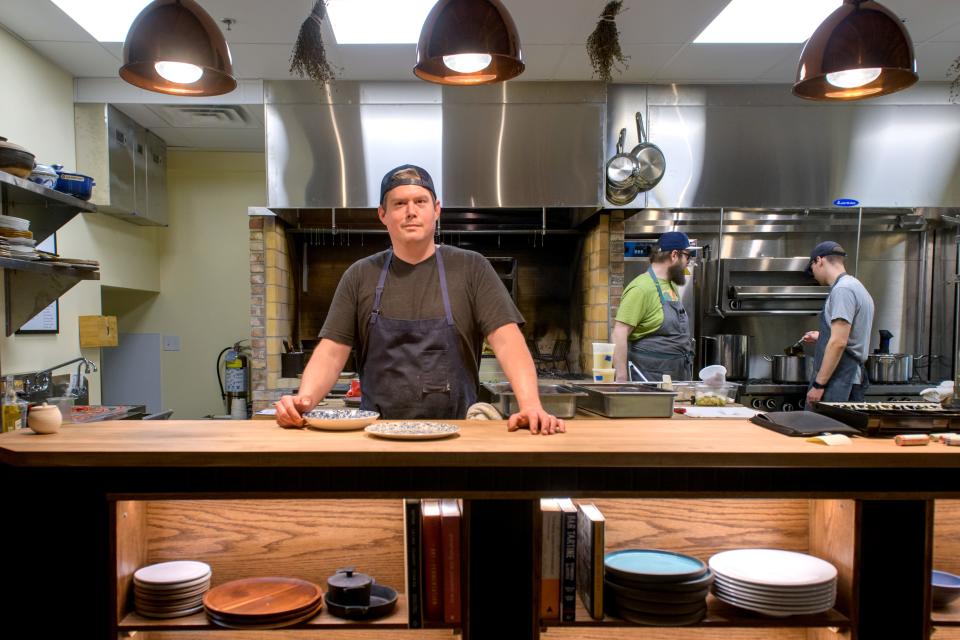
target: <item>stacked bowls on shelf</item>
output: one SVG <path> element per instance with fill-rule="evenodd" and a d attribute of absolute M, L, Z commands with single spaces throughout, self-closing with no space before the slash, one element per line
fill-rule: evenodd
<path fill-rule="evenodd" d="M 740 608 L 772 616 L 811 615 L 829 611 L 835 605 L 837 586 L 837 570 L 831 563 L 807 554 L 777 549 L 740 549 L 718 553 L 710 558 L 709 565 L 714 574 L 713 594 L 721 601 Z"/>
<path fill-rule="evenodd" d="M 308 621 L 319 613 L 323 605 L 323 592 L 319 586 L 309 581 L 290 577 L 258 577 L 235 580 L 218 586 L 207 592 L 202 601 L 209 620 L 218 626 L 235 629 L 256 630 L 282 628 Z"/>
<path fill-rule="evenodd" d="M 170 561 L 146 566 L 134 572 L 134 598 L 136 611 L 142 616 L 154 618 L 173 618 L 189 615 L 203 610 L 203 598 L 210 586 L 212 571 L 208 564 L 196 561 Z"/>
<path fill-rule="evenodd" d="M 604 597 L 604 608 L 606 613 L 634 623 L 661 626 L 678 626 L 694 624 L 702 620 L 707 612 L 706 598 L 713 580 L 712 572 L 700 559 L 668 551 L 645 549 L 631 549 L 609 553 L 605 556 Z"/>

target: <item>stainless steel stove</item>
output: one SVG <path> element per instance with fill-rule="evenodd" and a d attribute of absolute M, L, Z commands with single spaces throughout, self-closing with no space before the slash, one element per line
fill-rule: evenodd
<path fill-rule="evenodd" d="M 774 383 L 769 380 L 749 380 L 739 389 L 738 402 L 748 407 L 770 411 L 803 410 L 808 386 L 804 384 L 786 384 Z M 865 402 L 887 402 L 921 400 L 919 392 L 933 384 L 921 381 L 903 384 L 871 384 L 866 393 Z"/>

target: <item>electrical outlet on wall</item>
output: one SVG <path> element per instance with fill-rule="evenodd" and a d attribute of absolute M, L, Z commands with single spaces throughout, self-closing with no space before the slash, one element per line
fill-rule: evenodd
<path fill-rule="evenodd" d="M 180 337 L 173 335 L 163 335 L 163 351 L 180 351 Z"/>

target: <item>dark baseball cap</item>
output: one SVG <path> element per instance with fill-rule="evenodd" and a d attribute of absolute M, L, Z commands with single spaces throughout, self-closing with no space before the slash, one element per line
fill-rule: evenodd
<path fill-rule="evenodd" d="M 697 251 L 701 247 L 691 246 L 688 236 L 684 232 L 672 231 L 663 233 L 657 241 L 657 249 L 660 251 L 671 251 L 675 250 L 684 251 Z"/>
<path fill-rule="evenodd" d="M 815 246 L 810 255 L 810 259 L 804 273 L 809 276 L 813 276 L 812 265 L 816 258 L 834 255 L 846 257 L 847 254 L 840 244 L 834 241 L 825 241 Z"/>
<path fill-rule="evenodd" d="M 436 192 L 433 181 L 429 173 L 424 169 L 418 166 L 410 164 L 406 164 L 397 167 L 387 172 L 384 176 L 381 182 L 380 193 L 380 203 L 382 206 L 386 193 L 399 186 L 408 185 L 414 185 L 423 187 L 427 189 L 432 193 L 435 200 L 437 199 Z"/>

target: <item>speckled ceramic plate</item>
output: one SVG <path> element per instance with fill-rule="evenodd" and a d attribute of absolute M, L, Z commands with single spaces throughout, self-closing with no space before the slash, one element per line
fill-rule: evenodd
<path fill-rule="evenodd" d="M 459 426 L 450 424 L 433 422 L 412 422 L 388 422 L 373 424 L 366 427 L 365 431 L 370 434 L 381 438 L 409 440 L 409 439 L 422 440 L 446 438 L 457 434 L 460 430 Z"/>
<path fill-rule="evenodd" d="M 377 412 L 354 409 L 315 409 L 304 414 L 304 418 L 307 426 L 315 429 L 337 431 L 359 430 L 377 420 L 379 416 Z"/>

